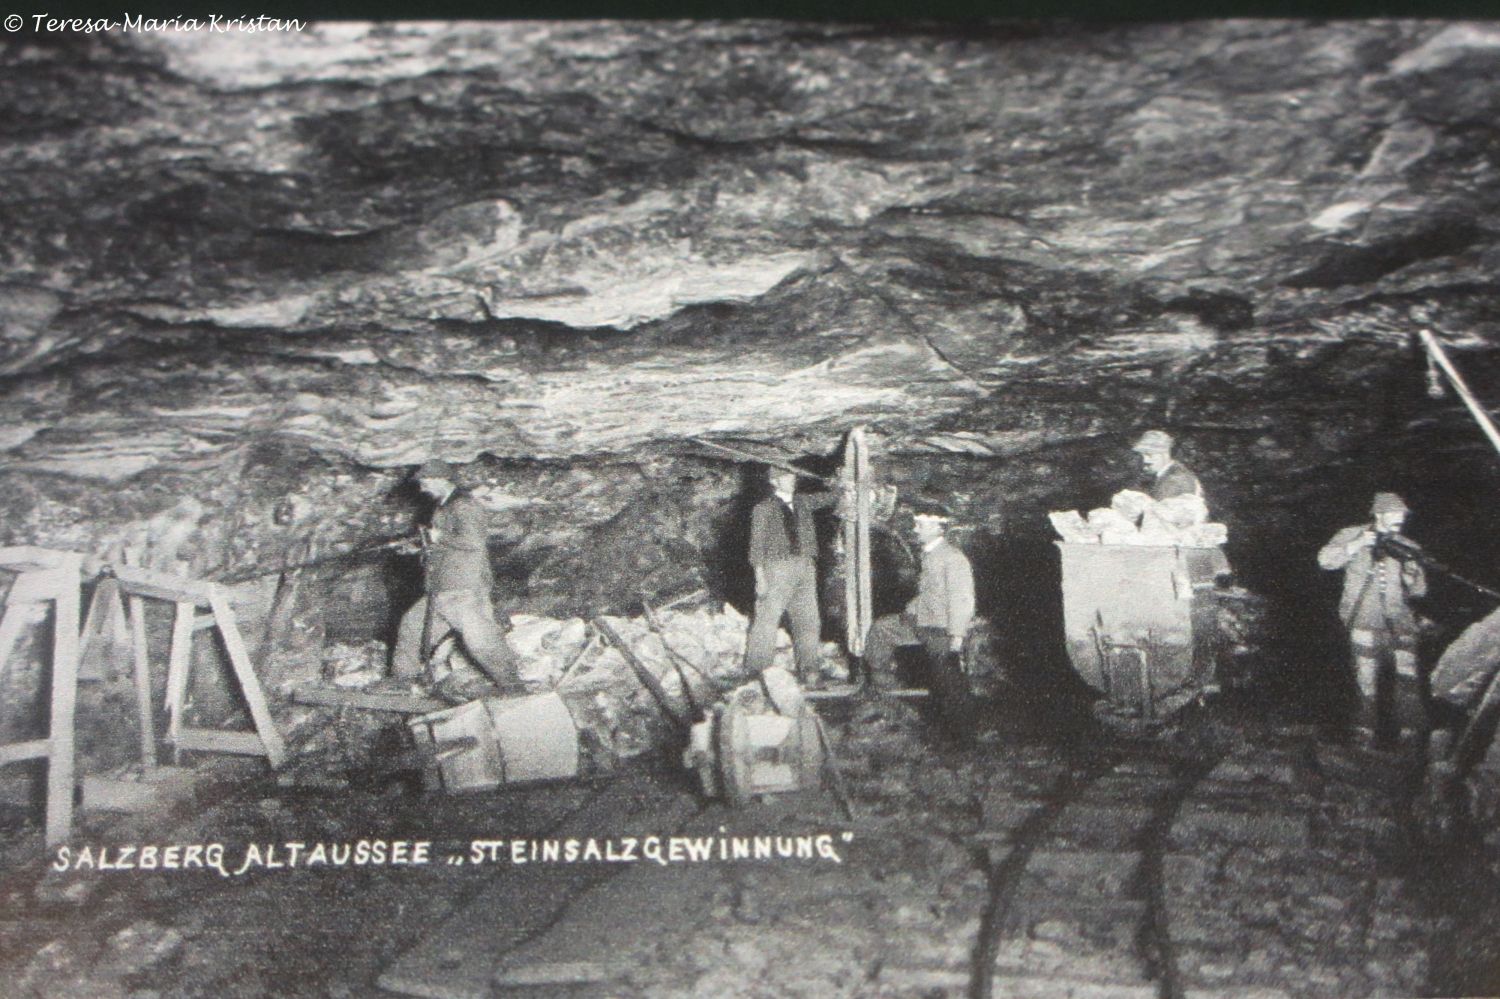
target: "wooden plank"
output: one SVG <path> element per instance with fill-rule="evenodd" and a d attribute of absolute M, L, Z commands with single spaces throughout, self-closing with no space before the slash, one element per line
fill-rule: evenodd
<path fill-rule="evenodd" d="M 445 702 L 420 695 L 391 692 L 373 692 L 350 690 L 313 684 L 293 688 L 290 697 L 295 702 L 308 705 L 334 707 L 348 707 L 362 710 L 383 711 L 405 714 L 425 714 L 449 707 Z"/>
<path fill-rule="evenodd" d="M 673 707 L 665 689 L 658 678 L 638 658 L 625 640 L 601 616 L 592 620 L 595 627 L 615 645 L 643 685 L 647 687 L 665 716 L 678 730 L 685 731 L 689 726 L 686 720 L 679 715 Z"/>
<path fill-rule="evenodd" d="M 47 568 L 54 568 L 62 564 L 73 553 L 33 546 L 0 546 L 0 566 L 12 569 Z"/>
<path fill-rule="evenodd" d="M 48 735 L 49 743 L 45 844 L 50 847 L 66 841 L 71 833 L 74 802 L 74 780 L 75 716 L 77 685 L 80 605 L 79 580 L 80 557 L 73 556 L 71 565 L 57 571 L 71 573 L 73 583 L 59 588 L 54 601 L 54 634 L 51 676 L 52 698 Z"/>
<path fill-rule="evenodd" d="M 185 727 L 176 734 L 175 743 L 177 749 L 245 755 L 270 756 L 260 736 L 253 732 L 228 731 Z"/>
<path fill-rule="evenodd" d="M 195 616 L 192 627 L 195 632 L 204 630 L 216 626 L 217 620 L 215 616 L 210 613 Z"/>
<path fill-rule="evenodd" d="M 149 657 L 145 617 L 145 599 L 134 595 L 130 597 L 130 613 L 129 617 L 137 707 L 138 725 L 142 762 L 151 768 L 157 765 L 155 728 L 153 718 Z"/>
<path fill-rule="evenodd" d="M 0 765 L 48 756 L 50 744 L 48 739 L 44 738 L 2 745 L 0 745 Z"/>
<path fill-rule="evenodd" d="M 208 606 L 211 584 L 205 582 L 171 574 L 132 566 L 112 566 L 108 567 L 125 593 L 174 602 L 187 602 L 200 606 Z"/>
<path fill-rule="evenodd" d="M 854 685 L 838 685 L 822 689 L 804 690 L 801 694 L 810 701 L 846 699 L 861 695 L 865 688 Z M 929 698 L 930 693 L 927 689 L 904 688 L 875 688 L 869 691 L 871 696 L 904 699 Z"/>
<path fill-rule="evenodd" d="M 175 744 L 182 727 L 182 713 L 186 696 L 191 660 L 195 606 L 192 602 L 182 601 L 176 603 L 173 631 L 170 646 L 165 708 L 169 716 L 168 729 L 168 739 Z"/>
<path fill-rule="evenodd" d="M 863 654 L 865 642 L 873 622 L 871 555 L 871 520 L 872 486 L 864 427 L 857 427 L 850 434 L 855 447 L 856 463 L 856 559 L 858 594 L 858 641 L 860 654 Z"/>
<path fill-rule="evenodd" d="M 79 656 L 79 678 L 93 680 L 101 679 L 106 674 L 101 665 L 104 652 L 117 652 L 118 646 L 104 642 L 107 633 L 117 642 L 127 631 L 120 588 L 117 580 L 106 576 L 98 581 L 83 625 Z"/>
<path fill-rule="evenodd" d="M 869 466 L 863 427 L 856 427 L 849 432 L 845 447 L 842 483 L 846 492 L 853 500 L 853 507 L 845 512 L 843 524 L 843 541 L 845 556 L 845 582 L 846 648 L 852 656 L 862 656 L 872 620 L 871 602 L 872 596 L 870 564 L 871 554 L 870 539 L 871 489 Z"/>
<path fill-rule="evenodd" d="M 52 569 L 38 569 L 23 573 L 12 586 L 6 597 L 7 604 L 20 604 L 44 601 L 54 599 L 59 592 L 67 587 L 69 577 Z M 72 577 L 73 585 L 77 585 L 77 574 Z"/>
<path fill-rule="evenodd" d="M 26 605 L 6 603 L 0 622 L 0 679 L 5 676 L 10 655 L 21 634 L 25 630 L 29 613 Z"/>
<path fill-rule="evenodd" d="M 250 660 L 249 654 L 237 625 L 237 619 L 222 588 L 216 584 L 210 584 L 208 592 L 211 607 L 218 620 L 219 630 L 260 738 L 265 748 L 265 754 L 274 769 L 285 763 L 286 754 L 284 744 L 271 716 L 264 693 Z"/>
<path fill-rule="evenodd" d="M 101 579 L 96 585 L 81 631 L 79 658 L 79 678 L 93 680 L 102 679 L 103 671 L 98 667 L 97 657 L 91 654 L 95 645 L 99 642 L 106 614 L 105 607 L 105 597 L 109 590 L 108 579 Z"/>

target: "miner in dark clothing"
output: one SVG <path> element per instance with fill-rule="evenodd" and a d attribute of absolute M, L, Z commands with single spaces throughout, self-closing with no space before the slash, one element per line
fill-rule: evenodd
<path fill-rule="evenodd" d="M 457 488 L 453 466 L 436 459 L 425 463 L 415 472 L 420 489 L 438 503 L 425 530 L 425 588 L 428 602 L 421 643 L 421 660 L 428 662 L 446 639 L 453 638 L 484 673 L 504 690 L 519 689 L 518 659 L 494 613 L 490 593 L 494 581 L 487 548 L 488 510 L 466 489 Z M 475 690 L 438 691 L 464 699 Z M 450 686 L 462 686 L 455 673 L 442 682 Z"/>
<path fill-rule="evenodd" d="M 1197 476 L 1185 466 L 1172 457 L 1173 438 L 1163 430 L 1148 430 L 1131 448 L 1140 454 L 1146 471 L 1153 477 L 1148 491 L 1154 500 L 1160 501 L 1183 495 L 1195 495 L 1202 499 L 1203 491 Z"/>
<path fill-rule="evenodd" d="M 796 492 L 797 474 L 772 467 L 769 477 L 774 493 L 759 502 L 752 511 L 749 551 L 749 561 L 754 572 L 756 600 L 747 640 L 745 667 L 753 675 L 758 675 L 771 665 L 774 656 L 776 632 L 784 615 L 789 619 L 797 672 L 805 680 L 816 677 L 821 633 L 816 566 L 817 544 L 813 513 L 837 503 L 837 493 L 809 496 Z"/>

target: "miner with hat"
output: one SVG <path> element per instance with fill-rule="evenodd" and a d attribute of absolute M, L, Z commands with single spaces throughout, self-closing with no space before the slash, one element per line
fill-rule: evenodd
<path fill-rule="evenodd" d="M 457 644 L 502 693 L 520 689 L 517 657 L 495 615 L 491 599 L 493 575 L 488 553 L 488 510 L 468 489 L 458 487 L 454 466 L 442 460 L 428 460 L 418 467 L 413 475 L 421 491 L 437 503 L 427 527 L 423 528 L 426 609 L 421 631 L 419 656 L 436 682 L 434 692 L 445 699 L 458 703 L 497 692 L 488 682 L 461 668 L 446 671 L 443 654 Z"/>
<path fill-rule="evenodd" d="M 923 650 L 931 689 L 949 726 L 949 735 L 962 742 L 973 737 L 973 703 L 960 662 L 961 650 L 974 618 L 975 600 L 973 574 L 969 559 L 945 536 L 951 519 L 945 508 L 935 504 L 919 504 L 913 512 L 913 532 L 922 549 L 917 593 L 901 614 L 884 615 L 873 622 L 865 645 L 866 682 L 877 689 L 895 687 L 895 648 L 918 644 Z"/>
<path fill-rule="evenodd" d="M 1163 430 L 1153 429 L 1145 432 L 1131 448 L 1141 456 L 1146 472 L 1152 476 L 1149 492 L 1154 500 L 1161 501 L 1184 495 L 1194 495 L 1202 499 L 1203 491 L 1198 478 L 1192 471 L 1172 457 L 1173 437 Z"/>
<path fill-rule="evenodd" d="M 744 663 L 747 673 L 758 676 L 773 663 L 777 631 L 784 616 L 790 624 L 797 676 L 806 683 L 817 679 L 821 633 L 816 563 L 818 548 L 814 512 L 834 506 L 840 499 L 838 492 L 806 493 L 798 489 L 799 476 L 793 468 L 772 465 L 766 471 L 771 492 L 752 508 L 748 556 L 754 577 L 755 603 L 748 631 Z"/>
<path fill-rule="evenodd" d="M 1418 622 L 1409 601 L 1426 593 L 1426 581 L 1418 546 L 1400 533 L 1409 509 L 1395 492 L 1376 493 L 1371 509 L 1372 522 L 1342 528 L 1319 552 L 1318 563 L 1324 570 L 1343 570 L 1344 576 L 1339 615 L 1348 631 L 1358 701 L 1356 728 L 1371 748 L 1389 748 L 1399 733 L 1421 734 L 1426 726 L 1417 661 Z"/>

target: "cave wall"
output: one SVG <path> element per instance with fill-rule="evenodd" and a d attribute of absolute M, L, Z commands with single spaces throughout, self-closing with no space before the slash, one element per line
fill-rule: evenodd
<path fill-rule="evenodd" d="M 1333 581 L 1312 568 L 1312 551 L 1334 528 L 1362 517 L 1371 491 L 1395 487 L 1413 504 L 1412 532 L 1457 568 L 1484 580 L 1499 553 L 1485 526 L 1498 466 L 1457 402 L 1430 398 L 1410 334 L 1429 327 L 1451 346 L 1482 397 L 1498 392 L 1496 95 L 1500 31 L 1484 22 L 1262 20 L 1109 25 L 1064 23 L 904 24 L 534 22 L 316 25 L 294 38 L 9 34 L 0 47 L 0 508 L 0 541 L 67 548 L 220 578 L 343 550 L 406 530 L 418 508 L 404 475 L 425 457 L 453 459 L 493 512 L 498 595 L 508 609 L 553 615 L 621 610 L 699 585 L 746 605 L 741 550 L 750 473 L 690 442 L 702 436 L 829 468 L 844 430 L 869 425 L 902 496 L 942 498 L 959 514 L 989 612 L 1011 622 L 1015 656 L 1052 649 L 1047 584 L 1052 546 L 1046 511 L 1093 506 L 1137 477 L 1129 442 L 1146 427 L 1167 427 L 1202 477 L 1243 582 L 1278 603 L 1288 637 L 1327 649 Z M 378 635 L 416 590 L 412 562 L 391 557 L 306 578 L 289 603 L 294 623 L 265 664 L 272 687 L 315 671 L 323 639 Z M 235 596 L 256 633 L 275 599 L 274 580 L 239 585 Z M 1433 604 L 1445 627 L 1477 612 L 1474 598 L 1450 587 Z"/>

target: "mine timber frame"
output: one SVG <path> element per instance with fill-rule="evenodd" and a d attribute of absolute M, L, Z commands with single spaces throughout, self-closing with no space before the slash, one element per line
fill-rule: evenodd
<path fill-rule="evenodd" d="M 39 759 L 48 761 L 44 841 L 49 847 L 65 841 L 71 833 L 73 809 L 75 753 L 74 722 L 78 673 L 81 555 L 32 547 L 0 547 L 0 567 L 19 574 L 6 597 L 3 616 L 0 620 L 0 676 L 4 671 L 11 653 L 26 626 L 30 605 L 52 601 L 54 617 L 51 680 L 52 691 L 48 732 L 44 738 L 0 745 L 0 764 Z"/>
<path fill-rule="evenodd" d="M 152 599 L 173 603 L 175 610 L 168 660 L 165 705 L 169 718 L 167 737 L 177 758 L 184 750 L 267 757 L 272 767 L 280 767 L 286 758 L 285 746 L 271 718 L 265 695 L 254 670 L 234 613 L 221 584 L 196 580 L 135 566 L 97 566 L 101 588 L 116 599 L 128 595 L 143 764 L 155 767 L 156 759 L 149 672 L 149 659 L 144 620 L 144 600 Z M 234 674 L 256 729 L 248 732 L 189 727 L 184 720 L 194 637 L 199 632 L 217 627 Z"/>
<path fill-rule="evenodd" d="M 0 547 L 0 569 L 19 574 L 5 597 L 0 624 L 0 677 L 27 623 L 28 606 L 49 601 L 54 604 L 50 718 L 47 737 L 0 745 L 0 765 L 34 759 L 48 760 L 45 837 L 48 847 L 66 840 L 71 833 L 75 776 L 75 715 L 80 664 L 106 623 L 126 623 L 129 629 L 142 762 L 149 769 L 157 765 L 144 600 L 164 600 L 176 605 L 167 678 L 168 739 L 178 755 L 184 750 L 265 756 L 274 768 L 284 763 L 286 753 L 225 592 L 218 584 L 187 579 L 136 567 L 85 566 L 82 554 L 30 546 Z M 208 628 L 217 628 L 256 729 L 247 733 L 185 726 L 183 712 L 190 672 L 193 635 Z M 81 584 L 86 575 L 99 577 L 87 617 L 80 631 Z"/>

